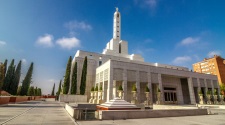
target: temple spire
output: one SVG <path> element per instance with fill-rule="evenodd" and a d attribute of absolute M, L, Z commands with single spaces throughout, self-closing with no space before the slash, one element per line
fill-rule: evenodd
<path fill-rule="evenodd" d="M 113 38 L 116 39 L 120 40 L 121 38 L 121 16 L 119 11 L 117 10 L 119 10 L 117 6 L 116 8 L 116 12 L 114 13 L 113 26 Z"/>

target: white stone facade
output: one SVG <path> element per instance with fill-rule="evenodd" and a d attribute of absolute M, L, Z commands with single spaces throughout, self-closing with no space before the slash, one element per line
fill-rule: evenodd
<path fill-rule="evenodd" d="M 219 87 L 217 83 L 217 77 L 213 75 L 209 75 L 196 73 L 190 71 L 185 67 L 174 66 L 155 63 L 150 63 L 144 62 L 144 58 L 140 55 L 134 54 L 128 54 L 128 42 L 121 39 L 121 15 L 117 8 L 113 19 L 113 38 L 106 44 L 106 48 L 104 49 L 102 54 L 98 53 L 84 51 L 78 50 L 75 55 L 72 62 L 71 73 L 76 61 L 78 65 L 77 76 L 77 94 L 79 94 L 80 81 L 82 73 L 83 62 L 86 55 L 88 59 L 87 75 L 86 86 L 86 94 L 89 101 L 90 97 L 90 91 L 92 86 L 98 85 L 102 85 L 103 89 L 103 96 L 102 94 L 103 101 L 108 101 L 113 98 L 118 96 L 117 91 L 118 86 L 122 85 L 124 92 L 123 98 L 127 101 L 131 101 L 132 97 L 131 89 L 133 84 L 135 84 L 137 88 L 137 98 L 140 103 L 142 103 L 146 100 L 145 93 L 145 88 L 147 85 L 150 90 L 149 95 L 152 103 L 155 103 L 157 99 L 157 87 L 163 92 L 161 98 L 163 102 L 170 103 L 171 100 L 175 100 L 179 104 L 195 104 L 198 99 L 196 95 L 200 89 L 206 92 L 209 88 L 213 90 L 217 88 L 219 93 Z"/>
<path fill-rule="evenodd" d="M 175 96 L 177 104 L 195 104 L 198 99 L 194 99 L 198 96 L 198 91 L 193 90 L 196 88 L 199 90 L 203 87 L 205 92 L 209 89 L 217 89 L 219 92 L 219 87 L 217 81 L 217 77 L 213 75 L 203 74 L 183 70 L 161 67 L 153 66 L 149 64 L 132 63 L 132 62 L 113 60 L 111 59 L 96 69 L 96 83 L 98 86 L 103 85 L 103 100 L 108 101 L 118 96 L 117 91 L 119 85 L 122 84 L 124 91 L 124 99 L 127 101 L 131 101 L 131 96 L 132 96 L 131 92 L 132 84 L 135 84 L 137 88 L 137 98 L 139 103 L 143 103 L 146 99 L 145 98 L 145 86 L 148 86 L 150 90 L 150 96 L 152 103 L 156 103 L 156 89 L 159 87 L 162 93 L 161 99 L 165 103 L 170 103 L 170 101 L 167 101 L 165 95 L 169 96 L 165 94 L 168 90 L 166 89 L 174 88 L 173 92 L 177 94 Z M 202 86 L 198 81 L 203 80 Z M 206 81 L 210 82 L 210 86 L 208 86 Z"/>

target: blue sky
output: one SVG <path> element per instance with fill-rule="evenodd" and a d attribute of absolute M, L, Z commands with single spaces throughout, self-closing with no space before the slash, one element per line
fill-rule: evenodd
<path fill-rule="evenodd" d="M 225 57 L 224 49 L 225 45 L 225 0 L 131 0 L 42 0 L 0 0 L 0 61 L 16 59 L 16 63 L 23 59 L 23 69 L 22 76 L 24 76 L 31 62 L 34 62 L 33 85 L 42 88 L 44 94 L 50 93 L 54 83 L 58 88 L 59 80 L 63 78 L 65 71 L 65 67 L 69 56 L 74 56 L 77 50 L 83 50 L 101 53 L 106 44 L 112 37 L 112 25 L 113 14 L 115 11 L 115 7 L 119 7 L 119 10 L 122 15 L 122 39 L 128 41 L 129 53 L 135 53 L 140 54 L 144 57 L 146 62 L 150 62 L 182 66 L 192 68 L 192 64 L 205 58 L 210 57 L 215 54 Z"/>

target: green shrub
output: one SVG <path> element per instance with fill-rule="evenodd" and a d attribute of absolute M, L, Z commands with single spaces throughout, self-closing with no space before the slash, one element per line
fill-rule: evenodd
<path fill-rule="evenodd" d="M 95 86 L 95 91 L 98 91 L 98 85 Z"/>
<path fill-rule="evenodd" d="M 118 90 L 123 91 L 122 85 L 119 85 Z"/>
<path fill-rule="evenodd" d="M 101 84 L 99 90 L 102 91 L 103 89 Z"/>
<path fill-rule="evenodd" d="M 132 90 L 133 91 L 137 91 L 136 85 L 134 84 L 133 83 Z"/>
<path fill-rule="evenodd" d="M 94 85 L 91 89 L 91 91 L 92 91 L 96 90 L 94 88 Z"/>
<path fill-rule="evenodd" d="M 145 92 L 150 92 L 149 87 L 148 89 L 148 85 L 147 87 L 146 85 Z"/>
<path fill-rule="evenodd" d="M 212 92 L 208 90 L 207 93 L 207 95 L 210 95 L 211 93 Z"/>
<path fill-rule="evenodd" d="M 162 91 L 158 88 L 158 90 L 156 91 L 160 92 Z"/>

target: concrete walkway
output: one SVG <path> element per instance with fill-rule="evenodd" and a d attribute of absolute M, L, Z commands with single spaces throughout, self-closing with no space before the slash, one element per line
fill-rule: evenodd
<path fill-rule="evenodd" d="M 64 104 L 61 104 L 52 100 L 48 100 L 46 101 L 31 101 L 23 103 L 17 104 L 10 104 L 6 106 L 1 106 L 0 109 L 0 124 L 13 125 L 60 125 L 74 125 L 75 123 L 74 121 L 69 115 L 64 108 Z"/>

